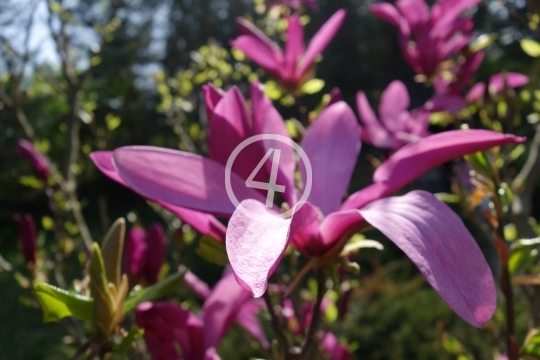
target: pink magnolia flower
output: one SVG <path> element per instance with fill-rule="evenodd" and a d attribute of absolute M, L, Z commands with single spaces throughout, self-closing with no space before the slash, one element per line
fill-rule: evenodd
<path fill-rule="evenodd" d="M 523 86 L 529 83 L 529 79 L 526 75 L 519 73 L 511 72 L 506 73 L 502 73 L 491 76 L 488 82 L 487 89 L 491 95 L 494 95 L 502 92 L 505 88 L 515 88 Z M 472 86 L 466 97 L 467 101 L 472 103 L 477 101 L 483 98 L 486 91 L 486 82 L 480 82 Z"/>
<path fill-rule="evenodd" d="M 225 166 L 219 161 L 184 152 L 145 146 L 131 146 L 115 149 L 112 159 L 118 177 L 140 194 L 148 198 L 213 214 L 232 216 L 227 229 L 226 248 L 237 282 L 257 298 L 266 291 L 269 276 L 273 273 L 289 243 L 304 255 L 316 257 L 337 253 L 350 236 L 369 224 L 378 229 L 401 248 L 414 262 L 432 286 L 455 312 L 470 324 L 479 327 L 492 316 L 495 306 L 495 288 L 491 272 L 478 246 L 457 215 L 432 195 L 422 191 L 414 191 L 402 197 L 385 198 L 435 166 L 464 155 L 506 144 L 524 142 L 523 138 L 484 130 L 450 131 L 428 137 L 403 147 L 378 168 L 374 176 L 374 184 L 350 196 L 342 203 L 360 148 L 355 115 L 344 102 L 338 102 L 324 109 L 304 136 L 301 145 L 312 164 L 312 189 L 305 203 L 298 203 L 295 186 L 293 150 L 274 141 L 259 141 L 264 149 L 281 149 L 281 156 L 277 171 L 277 183 L 285 188 L 285 199 L 292 211 L 292 217 L 285 219 L 276 216 L 278 209 L 265 207 L 266 196 L 246 185 L 246 179 L 231 171 L 231 186 L 241 206 L 237 209 L 228 196 L 225 186 Z M 232 96 L 224 96 L 214 110 L 211 126 L 215 120 L 224 121 L 220 141 L 239 141 L 240 134 L 280 134 L 288 136 L 283 119 L 257 86 L 253 86 L 251 94 L 253 107 L 252 124 L 246 113 L 238 110 L 238 103 L 244 101 Z M 220 147 L 224 158 L 228 158 L 231 144 Z M 303 182 L 307 179 L 305 165 L 301 164 L 300 171 Z M 252 133 L 240 132 L 246 122 L 251 125 Z M 221 106 L 224 117 L 215 116 Z M 254 156 L 255 151 L 246 151 L 247 158 Z M 258 165 L 261 157 L 249 160 Z"/>
<path fill-rule="evenodd" d="M 401 48 L 403 56 L 416 73 L 430 77 L 436 73 L 439 66 L 443 61 L 459 51 L 467 45 L 472 35 L 473 23 L 471 19 L 459 16 L 465 11 L 481 2 L 481 0 L 439 0 L 430 9 L 424 0 L 398 0 L 395 7 L 388 3 L 373 4 L 370 9 L 377 16 L 398 28 Z"/>
<path fill-rule="evenodd" d="M 137 325 L 145 330 L 144 337 L 148 348 L 154 360 L 202 360 L 219 359 L 215 349 L 233 322 L 246 314 L 240 314 L 245 310 L 244 305 L 249 304 L 250 293 L 239 286 L 234 279 L 234 275 L 231 273 L 224 276 L 208 294 L 204 303 L 202 314 L 197 316 L 177 305 L 164 302 L 153 303 L 147 302 L 138 306 L 136 310 L 136 319 Z M 260 325 L 254 316 L 249 321 L 255 321 L 261 332 Z M 181 349 L 181 354 L 177 349 L 177 343 Z M 253 314 L 250 308 L 248 314 Z"/>
<path fill-rule="evenodd" d="M 261 31 L 248 21 L 242 18 L 237 20 L 242 35 L 231 41 L 231 45 L 239 49 L 260 66 L 271 76 L 277 80 L 287 91 L 296 91 L 311 77 L 314 71 L 314 63 L 316 58 L 327 46 L 342 25 L 346 14 L 345 10 L 339 10 L 324 24 L 314 36 L 306 49 L 304 45 L 304 29 L 300 22 L 299 15 L 293 15 L 288 18 L 287 38 L 284 52 Z"/>
<path fill-rule="evenodd" d="M 131 278 L 138 279 L 144 279 L 147 284 L 153 284 L 157 282 L 159 273 L 165 260 L 165 236 L 164 231 L 159 223 L 152 223 L 146 234 L 142 228 L 136 227 L 127 233 L 124 254 L 124 270 Z"/>
<path fill-rule="evenodd" d="M 330 359 L 335 360 L 352 360 L 353 358 L 346 346 L 340 344 L 338 340 L 335 335 L 329 332 L 325 332 L 322 337 L 321 344 L 326 353 L 328 354 Z"/>
<path fill-rule="evenodd" d="M 50 170 L 50 166 L 46 158 L 36 149 L 32 143 L 25 139 L 21 139 L 18 143 L 17 148 L 17 152 L 27 160 L 33 168 L 37 175 L 40 179 L 45 181 L 49 178 L 51 174 Z"/>
<path fill-rule="evenodd" d="M 405 86 L 402 82 L 395 80 L 383 91 L 380 102 L 379 109 L 379 115 L 382 122 L 379 122 L 368 102 L 364 91 L 358 91 L 356 99 L 358 112 L 362 124 L 360 127 L 360 136 L 363 141 L 383 149 L 397 150 L 407 144 L 418 140 L 429 135 L 428 129 L 429 123 L 429 112 L 420 109 L 409 112 L 407 109 L 410 103 L 409 95 Z"/>
<path fill-rule="evenodd" d="M 30 214 L 19 215 L 15 213 L 14 218 L 17 228 L 19 235 L 19 245 L 24 258 L 27 265 L 32 265 L 36 263 L 37 255 L 37 234 L 35 224 L 33 219 Z"/>
<path fill-rule="evenodd" d="M 457 60 L 451 68 L 436 75 L 433 84 L 437 94 L 462 96 L 470 84 L 473 77 L 483 60 L 485 55 L 484 51 L 478 51 L 466 57 L 463 57 Z"/>

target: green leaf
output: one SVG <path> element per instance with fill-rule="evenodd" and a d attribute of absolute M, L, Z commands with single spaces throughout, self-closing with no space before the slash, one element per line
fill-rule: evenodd
<path fill-rule="evenodd" d="M 534 40 L 528 39 L 524 39 L 520 41 L 520 43 L 521 47 L 525 53 L 532 57 L 539 57 L 540 55 L 540 43 Z"/>
<path fill-rule="evenodd" d="M 108 331 L 110 330 L 110 325 L 114 317 L 114 309 L 113 300 L 110 292 L 109 291 L 104 262 L 101 251 L 97 243 L 93 243 L 89 269 L 90 282 L 89 286 L 94 302 L 95 325 L 103 334 L 108 335 Z"/>
<path fill-rule="evenodd" d="M 119 127 L 121 123 L 121 118 L 112 114 L 108 113 L 105 118 L 107 129 L 110 131 L 112 131 Z"/>
<path fill-rule="evenodd" d="M 281 98 L 283 94 L 281 89 L 277 83 L 271 80 L 270 80 L 265 83 L 264 91 L 266 96 L 272 100 L 277 100 Z"/>
<path fill-rule="evenodd" d="M 45 283 L 39 283 L 35 285 L 35 294 L 42 307 L 44 316 L 43 321 L 46 322 L 55 322 L 65 317 L 72 316 L 79 319 L 92 322 L 94 319 L 93 300 L 87 297 L 72 293 L 67 291 Z"/>
<path fill-rule="evenodd" d="M 186 270 L 183 270 L 171 275 L 170 275 L 161 281 L 151 286 L 145 288 L 128 297 L 124 304 L 124 314 L 128 314 L 130 312 L 139 304 L 143 302 L 148 301 L 154 300 L 160 298 L 164 296 L 174 288 L 178 286 L 183 278 Z"/>
<path fill-rule="evenodd" d="M 301 91 L 302 93 L 307 94 L 313 94 L 317 93 L 322 90 L 325 84 L 324 80 L 315 78 L 309 80 L 302 86 Z"/>
<path fill-rule="evenodd" d="M 478 51 L 483 49 L 491 44 L 495 41 L 498 36 L 497 34 L 493 33 L 491 34 L 483 34 L 481 35 L 471 44 L 470 49 L 473 52 L 478 52 Z"/>
<path fill-rule="evenodd" d="M 207 261 L 219 265 L 224 266 L 230 263 L 226 252 L 225 244 L 214 239 L 208 236 L 204 236 L 201 240 L 198 248 L 196 251 L 198 255 Z"/>
<path fill-rule="evenodd" d="M 337 320 L 338 316 L 338 311 L 337 307 L 334 303 L 330 303 L 326 308 L 324 312 L 326 322 L 329 324 L 331 324 L 333 323 Z"/>
<path fill-rule="evenodd" d="M 460 199 L 458 195 L 449 193 L 438 193 L 434 194 L 437 199 L 445 203 L 459 203 Z"/>
<path fill-rule="evenodd" d="M 351 238 L 347 244 L 344 247 L 340 255 L 345 256 L 358 251 L 363 248 L 373 248 L 383 251 L 384 247 L 380 242 L 373 240 L 369 240 L 365 239 L 363 235 L 359 234 L 354 234 Z"/>
<path fill-rule="evenodd" d="M 522 349 L 521 350 L 521 355 L 524 356 L 540 356 L 540 334 L 538 330 L 539 329 L 531 329 L 528 335 L 527 336 Z"/>
<path fill-rule="evenodd" d="M 115 345 L 113 348 L 113 352 L 116 353 L 123 353 L 127 352 L 127 351 L 132 344 L 144 335 L 144 329 L 142 329 L 135 327 L 130 330 L 126 337 L 124 337 L 120 343 Z"/>

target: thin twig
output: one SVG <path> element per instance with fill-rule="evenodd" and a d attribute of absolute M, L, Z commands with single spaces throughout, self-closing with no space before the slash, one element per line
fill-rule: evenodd
<path fill-rule="evenodd" d="M 313 308 L 312 313 L 311 321 L 305 341 L 302 347 L 300 358 L 306 358 L 310 351 L 313 345 L 315 337 L 316 332 L 320 321 L 321 313 L 321 307 L 323 298 L 326 292 L 325 289 L 325 274 L 323 269 L 320 267 L 315 269 L 315 275 L 317 283 L 317 294 L 316 301 Z"/>
<path fill-rule="evenodd" d="M 279 318 L 276 313 L 271 300 L 268 290 L 263 294 L 263 298 L 266 304 L 269 313 L 271 317 L 271 325 L 278 338 L 285 353 L 285 357 L 288 358 L 290 347 L 289 341 L 283 332 L 281 327 Z"/>

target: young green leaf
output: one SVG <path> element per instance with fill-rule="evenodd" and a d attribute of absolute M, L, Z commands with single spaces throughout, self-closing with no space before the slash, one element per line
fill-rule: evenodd
<path fill-rule="evenodd" d="M 207 261 L 219 265 L 224 266 L 229 263 L 228 257 L 226 251 L 225 244 L 217 241 L 208 236 L 204 236 L 201 240 L 198 248 L 196 251 L 198 255 Z"/>
<path fill-rule="evenodd" d="M 118 218 L 113 224 L 105 236 L 103 241 L 102 248 L 103 259 L 105 268 L 107 281 L 113 283 L 118 288 L 120 284 L 121 269 L 121 265 L 124 242 L 125 230 L 125 220 L 122 218 Z"/>
<path fill-rule="evenodd" d="M 93 300 L 87 297 L 72 293 L 67 291 L 45 283 L 39 283 L 35 285 L 35 294 L 42 307 L 44 316 L 43 319 L 44 322 L 55 322 L 65 317 L 72 316 L 85 321 L 94 321 L 94 315 Z"/>

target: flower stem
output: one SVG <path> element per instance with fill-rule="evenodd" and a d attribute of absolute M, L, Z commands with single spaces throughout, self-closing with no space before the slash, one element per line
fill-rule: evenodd
<path fill-rule="evenodd" d="M 325 286 L 325 274 L 324 270 L 320 267 L 315 269 L 315 275 L 317 283 L 317 295 L 316 302 L 313 309 L 311 321 L 305 341 L 302 347 L 301 354 L 300 358 L 306 358 L 310 351 L 314 343 L 315 335 L 320 321 L 321 313 L 321 307 L 323 298 L 326 292 L 324 288 Z"/>
<path fill-rule="evenodd" d="M 263 298 L 266 304 L 269 313 L 271 318 L 271 325 L 273 329 L 277 336 L 282 348 L 284 349 L 285 354 L 285 358 L 288 359 L 290 347 L 289 342 L 287 338 L 283 332 L 281 327 L 279 318 L 276 313 L 269 294 L 268 290 L 263 294 Z"/>

